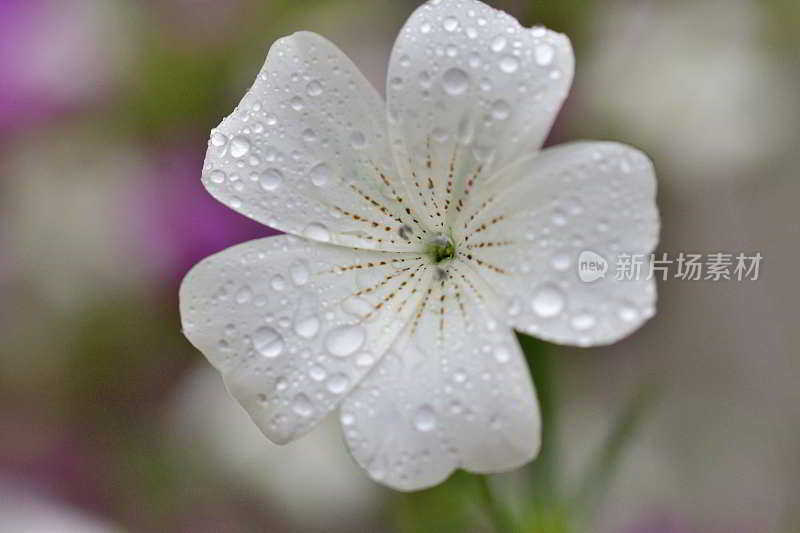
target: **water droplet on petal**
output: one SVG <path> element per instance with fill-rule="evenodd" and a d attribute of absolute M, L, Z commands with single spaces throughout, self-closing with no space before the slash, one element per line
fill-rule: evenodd
<path fill-rule="evenodd" d="M 437 422 L 436 415 L 432 407 L 428 405 L 424 405 L 415 412 L 413 423 L 416 429 L 421 432 L 428 432 L 434 430 Z"/>
<path fill-rule="evenodd" d="M 374 364 L 375 358 L 368 352 L 364 352 L 359 354 L 356 358 L 356 364 L 361 367 L 368 367 Z"/>
<path fill-rule="evenodd" d="M 534 312 L 542 318 L 551 318 L 561 313 L 565 305 L 565 297 L 561 289 L 551 284 L 545 284 L 537 289 L 532 301 L 532 307 Z"/>
<path fill-rule="evenodd" d="M 320 82 L 315 80 L 310 82 L 307 86 L 307 93 L 311 96 L 318 96 L 323 93 L 323 88 Z"/>
<path fill-rule="evenodd" d="M 350 138 L 351 144 L 355 149 L 362 149 L 366 146 L 367 142 L 366 143 L 366 138 L 362 132 L 358 131 L 352 133 Z"/>
<path fill-rule="evenodd" d="M 259 178 L 259 184 L 264 191 L 273 191 L 281 185 L 283 181 L 283 174 L 277 169 L 271 168 L 273 169 L 267 169 Z"/>
<path fill-rule="evenodd" d="M 580 313 L 576 315 L 572 318 L 570 322 L 573 328 L 579 331 L 584 331 L 588 330 L 592 328 L 596 325 L 596 319 L 591 313 L 586 312 L 584 313 Z"/>
<path fill-rule="evenodd" d="M 308 143 L 311 143 L 316 142 L 317 138 L 316 133 L 311 129 L 308 129 L 304 130 L 302 135 L 304 140 Z"/>
<path fill-rule="evenodd" d="M 491 112 L 492 117 L 497 120 L 504 120 L 508 119 L 511 113 L 511 109 L 509 104 L 504 100 L 498 100 L 492 105 Z"/>
<path fill-rule="evenodd" d="M 313 413 L 314 409 L 308 397 L 304 394 L 301 393 L 294 397 L 292 408 L 295 413 L 300 416 L 305 417 L 310 417 Z"/>
<path fill-rule="evenodd" d="M 346 391 L 349 384 L 349 378 L 345 374 L 341 373 L 337 373 L 330 378 L 327 383 L 327 387 L 328 391 L 334 394 L 341 394 Z"/>
<path fill-rule="evenodd" d="M 453 17 L 449 17 L 444 20 L 443 25 L 444 29 L 449 32 L 453 32 L 458 29 L 459 23 L 457 19 Z"/>
<path fill-rule="evenodd" d="M 491 51 L 498 53 L 504 50 L 507 44 L 507 39 L 503 35 L 499 35 L 494 38 L 490 45 Z"/>
<path fill-rule="evenodd" d="M 358 324 L 351 326 L 342 326 L 332 330 L 328 334 L 325 343 L 326 347 L 331 354 L 338 357 L 347 357 L 357 351 L 364 343 L 366 334 L 364 328 Z"/>
<path fill-rule="evenodd" d="M 322 242 L 329 242 L 331 237 L 329 232 L 327 228 L 323 225 L 319 223 L 312 223 L 305 227 L 303 234 L 309 239 L 316 240 Z"/>
<path fill-rule="evenodd" d="M 568 254 L 564 253 L 561 253 L 554 256 L 551 261 L 551 264 L 555 270 L 561 271 L 565 271 L 569 269 L 571 264 L 571 260 Z"/>
<path fill-rule="evenodd" d="M 220 132 L 214 132 L 211 136 L 211 143 L 213 147 L 219 148 L 223 147 L 227 144 L 228 140 L 227 136 Z"/>
<path fill-rule="evenodd" d="M 235 298 L 238 304 L 242 304 L 246 303 L 251 300 L 253 295 L 252 290 L 247 286 L 243 286 L 237 293 Z"/>
<path fill-rule="evenodd" d="M 286 282 L 283 276 L 279 274 L 275 274 L 277 275 L 273 276 L 270 282 L 271 287 L 276 291 L 283 291 L 286 287 Z"/>
<path fill-rule="evenodd" d="M 305 262 L 301 261 L 296 261 L 291 265 L 289 270 L 291 279 L 296 285 L 301 286 L 305 284 L 309 281 L 310 277 L 310 273 L 308 268 Z"/>
<path fill-rule="evenodd" d="M 618 310 L 618 314 L 621 320 L 631 323 L 636 321 L 639 317 L 639 313 L 635 307 L 628 305 L 624 305 Z"/>
<path fill-rule="evenodd" d="M 499 346 L 495 348 L 494 353 L 495 359 L 500 363 L 507 363 L 511 358 L 511 353 L 508 348 L 503 346 Z"/>
<path fill-rule="evenodd" d="M 373 311 L 373 306 L 366 300 L 357 296 L 351 296 L 342 303 L 342 309 L 349 314 L 360 317 L 365 317 Z"/>
<path fill-rule="evenodd" d="M 444 73 L 443 78 L 443 84 L 447 93 L 451 95 L 460 95 L 466 92 L 469 87 L 469 77 L 463 70 L 456 68 L 451 68 Z"/>
<path fill-rule="evenodd" d="M 312 168 L 310 172 L 310 176 L 313 184 L 319 187 L 325 186 L 329 181 L 331 177 L 331 170 L 329 166 L 324 163 L 320 163 Z"/>
<path fill-rule="evenodd" d="M 506 56 L 500 61 L 499 65 L 501 70 L 507 74 L 511 74 L 517 71 L 519 67 L 519 60 L 512 56 Z"/>
<path fill-rule="evenodd" d="M 327 373 L 324 368 L 317 365 L 313 365 L 309 370 L 309 375 L 313 380 L 318 381 L 323 381 L 327 377 Z"/>
<path fill-rule="evenodd" d="M 239 158 L 243 157 L 249 153 L 250 149 L 250 144 L 247 138 L 243 136 L 235 136 L 231 141 L 230 148 L 230 152 L 231 156 L 235 158 Z"/>
<path fill-rule="evenodd" d="M 209 178 L 213 183 L 218 184 L 222 184 L 226 180 L 227 176 L 224 171 L 218 170 L 214 170 L 209 174 Z"/>
<path fill-rule="evenodd" d="M 311 316 L 299 319 L 295 323 L 295 332 L 301 337 L 309 339 L 315 337 L 320 328 L 320 321 L 318 317 L 314 316 Z"/>
<path fill-rule="evenodd" d="M 276 357 L 282 353 L 284 348 L 284 341 L 282 336 L 274 329 L 270 327 L 262 327 L 257 330 L 253 336 L 253 341 L 256 351 L 265 357 L 270 358 Z"/>
<path fill-rule="evenodd" d="M 550 44 L 543 43 L 536 46 L 535 51 L 535 59 L 537 64 L 541 66 L 546 66 L 552 63 L 555 55 L 555 50 Z"/>

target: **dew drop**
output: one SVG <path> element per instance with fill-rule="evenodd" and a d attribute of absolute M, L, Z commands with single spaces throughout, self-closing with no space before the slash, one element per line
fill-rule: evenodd
<path fill-rule="evenodd" d="M 235 158 L 239 158 L 243 157 L 249 153 L 250 149 L 250 144 L 247 138 L 243 136 L 235 136 L 231 141 L 230 148 L 230 152 L 231 156 Z"/>
<path fill-rule="evenodd" d="M 247 286 L 243 286 L 237 293 L 235 297 L 237 303 L 241 304 L 245 304 L 251 300 L 253 295 L 252 290 Z"/>
<path fill-rule="evenodd" d="M 501 70 L 507 74 L 511 74 L 517 71 L 519 67 L 519 60 L 512 56 L 506 56 L 500 61 L 499 65 Z"/>
<path fill-rule="evenodd" d="M 536 46 L 534 54 L 535 54 L 535 59 L 537 64 L 541 66 L 546 66 L 552 63 L 555 55 L 555 50 L 550 44 L 543 43 Z"/>
<path fill-rule="evenodd" d="M 308 268 L 305 262 L 301 261 L 296 261 L 291 265 L 289 270 L 291 279 L 296 285 L 300 286 L 305 285 L 309 281 L 310 277 L 310 273 Z"/>
<path fill-rule="evenodd" d="M 283 338 L 275 329 L 265 326 L 257 330 L 253 336 L 253 341 L 255 349 L 263 356 L 267 358 L 272 358 L 276 357 L 282 353 L 284 349 L 284 342 Z"/>
<path fill-rule="evenodd" d="M 262 189 L 266 191 L 274 191 L 283 183 L 283 175 L 278 169 L 272 168 L 264 171 L 259 178 L 259 184 Z"/>
<path fill-rule="evenodd" d="M 224 171 L 218 170 L 214 170 L 209 174 L 209 178 L 213 183 L 218 184 L 223 184 L 227 176 Z"/>
<path fill-rule="evenodd" d="M 451 68 L 444 73 L 443 78 L 443 84 L 447 93 L 451 95 L 460 95 L 466 92 L 469 87 L 469 77 L 463 70 L 456 68 Z"/>
<path fill-rule="evenodd" d="M 304 130 L 302 134 L 304 140 L 308 143 L 312 143 L 316 141 L 317 139 L 316 133 L 311 128 Z"/>
<path fill-rule="evenodd" d="M 227 144 L 228 140 L 227 136 L 222 133 L 218 132 L 214 132 L 211 136 L 211 145 L 217 148 L 222 148 Z"/>
<path fill-rule="evenodd" d="M 361 352 L 356 358 L 356 364 L 361 367 L 368 367 L 374 364 L 375 360 L 373 356 L 368 352 Z"/>
<path fill-rule="evenodd" d="M 290 100 L 290 104 L 292 108 L 296 111 L 300 111 L 303 109 L 304 105 L 302 100 L 299 96 L 295 96 Z"/>
<path fill-rule="evenodd" d="M 308 417 L 312 415 L 314 410 L 312 405 L 308 397 L 305 394 L 301 393 L 296 395 L 293 401 L 292 410 L 298 415 L 302 417 Z"/>
<path fill-rule="evenodd" d="M 313 365 L 309 370 L 309 375 L 313 380 L 318 381 L 323 381 L 327 377 L 327 373 L 324 368 L 317 365 Z"/>
<path fill-rule="evenodd" d="M 320 187 L 325 186 L 329 181 L 331 177 L 331 170 L 329 166 L 324 163 L 320 163 L 312 168 L 310 172 L 311 181 L 315 186 Z"/>
<path fill-rule="evenodd" d="M 639 317 L 639 312 L 633 306 L 627 305 L 623 305 L 618 311 L 618 317 L 625 322 L 631 323 L 636 321 Z"/>
<path fill-rule="evenodd" d="M 313 338 L 319 332 L 320 326 L 320 321 L 318 317 L 314 316 L 311 316 L 296 320 L 294 327 L 296 333 L 300 336 L 307 339 Z"/>
<path fill-rule="evenodd" d="M 310 239 L 315 240 L 322 242 L 329 242 L 331 237 L 330 233 L 327 228 L 323 225 L 319 223 L 311 223 L 304 229 L 303 233 L 306 237 Z"/>
<path fill-rule="evenodd" d="M 414 418 L 414 425 L 417 430 L 421 432 L 429 432 L 435 429 L 437 421 L 436 419 L 436 415 L 432 407 L 428 405 L 424 405 L 416 411 Z"/>
<path fill-rule="evenodd" d="M 444 20 L 443 25 L 444 29 L 449 32 L 453 32 L 458 29 L 459 23 L 457 19 L 453 17 L 449 17 Z"/>
<path fill-rule="evenodd" d="M 538 288 L 532 300 L 532 307 L 534 312 L 542 318 L 550 318 L 556 316 L 563 310 L 565 303 L 565 297 L 562 291 L 554 285 L 550 284 L 545 284 Z"/>
<path fill-rule="evenodd" d="M 364 343 L 366 334 L 364 328 L 358 324 L 351 326 L 342 326 L 332 330 L 328 334 L 325 343 L 327 350 L 333 355 L 339 357 L 346 357 L 351 355 L 359 349 Z"/>
<path fill-rule="evenodd" d="M 490 45 L 491 50 L 496 53 L 502 52 L 506 47 L 507 43 L 507 39 L 502 35 L 498 35 L 498 36 L 494 38 Z"/>
<path fill-rule="evenodd" d="M 584 312 L 576 315 L 571 319 L 570 323 L 573 328 L 578 331 L 586 331 L 592 328 L 596 325 L 596 318 L 592 314 Z"/>
<path fill-rule="evenodd" d="M 363 149 L 366 145 L 366 138 L 362 132 L 356 131 L 351 134 L 350 141 L 353 148 L 358 149 Z"/>
<path fill-rule="evenodd" d="M 569 269 L 571 264 L 571 260 L 568 254 L 564 253 L 561 253 L 554 256 L 551 261 L 551 264 L 554 269 L 560 271 L 565 271 Z"/>
<path fill-rule="evenodd" d="M 328 381 L 326 385 L 329 392 L 333 394 L 341 394 L 346 391 L 349 384 L 349 378 L 345 374 L 341 373 L 334 374 Z"/>
<path fill-rule="evenodd" d="M 323 88 L 320 82 L 315 80 L 310 82 L 307 86 L 307 94 L 310 96 L 318 96 L 322 94 Z"/>
<path fill-rule="evenodd" d="M 500 363 L 507 363 L 511 358 L 511 353 L 506 347 L 502 346 L 497 346 L 494 351 L 494 356 L 496 360 Z"/>
<path fill-rule="evenodd" d="M 373 311 L 373 306 L 364 299 L 357 296 L 351 296 L 342 303 L 342 309 L 347 313 L 359 317 L 365 317 Z"/>
<path fill-rule="evenodd" d="M 283 276 L 279 274 L 277 274 L 271 278 L 270 284 L 273 290 L 278 291 L 283 291 L 286 287 L 286 282 Z"/>
<path fill-rule="evenodd" d="M 492 117 L 496 120 L 504 120 L 508 119 L 511 113 L 511 109 L 509 104 L 504 100 L 497 100 L 492 106 L 491 111 Z"/>

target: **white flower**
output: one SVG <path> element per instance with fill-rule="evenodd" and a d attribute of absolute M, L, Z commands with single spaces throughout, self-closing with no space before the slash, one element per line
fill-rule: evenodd
<path fill-rule="evenodd" d="M 185 277 L 180 296 L 184 332 L 222 374 L 229 389 L 268 438 L 280 444 L 300 437 L 337 407 L 350 451 L 372 478 L 397 489 L 412 490 L 437 484 L 457 467 L 480 473 L 508 470 L 530 461 L 538 451 L 540 423 L 534 388 L 512 328 L 555 342 L 582 345 L 608 344 L 630 333 L 653 313 L 655 291 L 652 281 L 615 281 L 613 274 L 590 284 L 579 282 L 574 261 L 585 248 L 610 259 L 618 253 L 649 253 L 657 241 L 658 226 L 653 169 L 648 159 L 636 150 L 614 143 L 580 143 L 538 151 L 571 84 L 574 58 L 567 37 L 541 28 L 524 29 L 511 17 L 475 0 L 434 0 L 417 9 L 399 35 L 390 61 L 386 104 L 341 51 L 316 34 L 301 32 L 275 42 L 255 83 L 236 110 L 211 135 L 203 181 L 211 194 L 237 211 L 290 234 L 242 244 L 203 261 Z"/>

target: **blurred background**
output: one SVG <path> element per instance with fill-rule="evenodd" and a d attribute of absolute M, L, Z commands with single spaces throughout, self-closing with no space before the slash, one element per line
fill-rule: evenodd
<path fill-rule="evenodd" d="M 180 334 L 176 288 L 193 263 L 230 245 L 272 233 L 212 200 L 199 181 L 209 131 L 240 101 L 276 38 L 306 28 L 337 42 L 381 91 L 393 39 L 418 0 L 1 0 L 0 5 L 0 379 L 0 532 L 335 532 L 490 531 L 471 477 L 460 473 L 439 488 L 411 495 L 395 494 L 370 482 L 348 456 L 334 422 L 286 448 L 269 444 L 225 392 L 220 378 Z M 527 25 L 543 24 L 571 36 L 578 60 L 575 85 L 549 142 L 608 138 L 639 146 L 656 161 L 663 228 L 660 252 L 761 252 L 764 257 L 759 281 L 663 282 L 657 316 L 631 338 L 607 348 L 579 350 L 526 342 L 545 412 L 545 447 L 540 459 L 523 471 L 491 479 L 498 493 L 521 514 L 529 514 L 530 531 L 621 533 L 748 533 L 800 531 L 800 336 L 798 304 L 800 165 L 800 4 L 795 0 L 493 0 Z"/>

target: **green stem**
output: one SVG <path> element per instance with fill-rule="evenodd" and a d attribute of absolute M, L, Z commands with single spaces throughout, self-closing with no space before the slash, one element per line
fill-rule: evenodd
<path fill-rule="evenodd" d="M 536 388 L 542 421 L 541 446 L 539 454 L 529 469 L 531 484 L 536 504 L 540 506 L 547 505 L 557 499 L 558 453 L 557 431 L 558 432 L 555 394 L 555 359 L 550 355 L 548 344 L 523 334 L 518 334 L 519 340 L 529 366 L 532 378 Z"/>
<path fill-rule="evenodd" d="M 513 518 L 506 507 L 497 498 L 493 491 L 487 476 L 477 476 L 476 478 L 481 495 L 483 499 L 485 510 L 494 528 L 497 533 L 515 533 L 518 529 Z"/>

